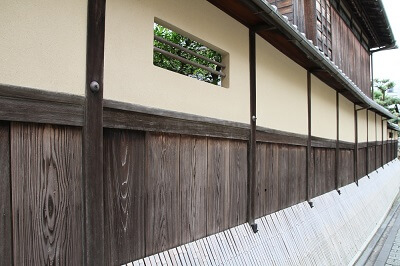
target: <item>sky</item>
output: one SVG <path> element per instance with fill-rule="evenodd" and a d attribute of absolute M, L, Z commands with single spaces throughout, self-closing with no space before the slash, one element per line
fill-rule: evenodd
<path fill-rule="evenodd" d="M 393 32 L 399 48 L 393 50 L 383 51 L 375 53 L 373 57 L 374 62 L 374 78 L 386 79 L 390 79 L 396 83 L 396 90 L 400 92 L 400 18 L 399 14 L 400 8 L 400 0 L 382 0 Z"/>

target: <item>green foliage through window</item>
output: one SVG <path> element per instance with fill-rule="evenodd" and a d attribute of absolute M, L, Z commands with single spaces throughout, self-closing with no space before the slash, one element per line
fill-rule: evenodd
<path fill-rule="evenodd" d="M 184 63 L 154 50 L 153 57 L 153 64 L 159 67 L 172 71 L 210 83 L 221 86 L 222 76 L 192 65 L 187 63 Z M 161 25 L 154 23 L 154 35 L 176 44 L 180 46 L 219 63 L 223 60 L 221 54 L 189 38 L 175 32 Z M 154 41 L 154 47 L 156 47 L 173 54 L 212 69 L 218 72 L 221 72 L 221 66 L 214 64 L 165 43 L 155 40 Z"/>

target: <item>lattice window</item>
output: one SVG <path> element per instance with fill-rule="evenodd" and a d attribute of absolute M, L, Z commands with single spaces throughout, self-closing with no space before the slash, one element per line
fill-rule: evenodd
<path fill-rule="evenodd" d="M 316 18 L 317 28 L 317 44 L 320 50 L 324 52 L 324 54 L 330 58 L 332 58 L 332 42 L 331 19 L 331 5 L 329 0 L 316 0 L 316 12 L 317 20 Z"/>

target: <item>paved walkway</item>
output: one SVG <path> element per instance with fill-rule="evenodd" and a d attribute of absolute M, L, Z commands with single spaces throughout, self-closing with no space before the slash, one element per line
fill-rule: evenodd
<path fill-rule="evenodd" d="M 392 208 L 389 212 L 388 215 L 382 225 L 377 232 L 355 265 L 381 266 L 382 265 L 400 265 L 400 192 L 394 203 Z"/>

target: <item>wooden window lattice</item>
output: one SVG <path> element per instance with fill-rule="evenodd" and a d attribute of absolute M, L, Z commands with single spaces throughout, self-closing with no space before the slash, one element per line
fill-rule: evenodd
<path fill-rule="evenodd" d="M 316 0 L 316 7 L 317 39 L 317 44 L 320 50 L 327 56 L 332 60 L 332 43 L 331 20 L 331 5 L 329 0 Z"/>

